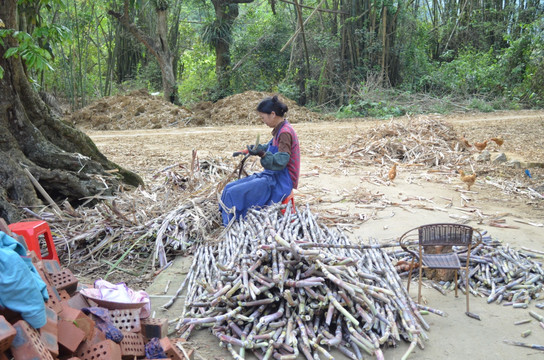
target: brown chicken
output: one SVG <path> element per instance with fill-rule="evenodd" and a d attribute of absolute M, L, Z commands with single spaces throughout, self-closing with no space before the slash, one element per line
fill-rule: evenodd
<path fill-rule="evenodd" d="M 397 163 L 394 163 L 392 168 L 390 170 L 388 174 L 388 177 L 390 181 L 393 181 L 396 177 L 397 173 L 396 171 Z"/>
<path fill-rule="evenodd" d="M 459 172 L 461 176 L 461 180 L 465 183 L 466 183 L 469 191 L 470 191 L 470 187 L 474 184 L 477 176 L 475 173 L 471 175 L 465 175 L 464 171 L 463 170 L 459 170 Z"/>
<path fill-rule="evenodd" d="M 490 140 L 495 142 L 499 147 L 503 145 L 504 141 L 502 138 L 503 137 L 493 137 L 491 138 L 490 139 Z"/>
<path fill-rule="evenodd" d="M 488 143 L 488 140 L 486 140 L 482 142 L 474 142 L 473 144 L 476 149 L 480 151 L 483 151 L 486 147 Z"/>
<path fill-rule="evenodd" d="M 461 143 L 467 148 L 471 148 L 472 146 L 465 137 L 462 137 L 460 140 Z"/>

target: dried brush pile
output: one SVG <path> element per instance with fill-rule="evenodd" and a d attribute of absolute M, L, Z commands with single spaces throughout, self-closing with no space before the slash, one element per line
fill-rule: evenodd
<path fill-rule="evenodd" d="M 123 266 L 130 269 L 131 275 L 142 275 L 155 269 L 155 261 L 161 269 L 168 264 L 168 256 L 192 251 L 194 244 L 213 238 L 215 233 L 222 230 L 217 198 L 218 191 L 222 183 L 229 181 L 233 172 L 231 166 L 213 160 L 199 161 L 194 152 L 192 164 L 188 166 L 181 164 L 172 165 L 157 172 L 154 177 L 158 184 L 150 188 L 139 188 L 134 191 L 121 193 L 113 197 L 99 195 L 92 197 L 87 201 L 99 201 L 95 206 L 72 208 L 69 203 L 64 203 L 61 213 L 43 211 L 34 215 L 48 222 L 53 231 L 57 250 L 65 263 L 97 262 L 111 266 L 110 271 L 123 261 Z"/>
<path fill-rule="evenodd" d="M 358 137 L 344 148 L 345 153 L 355 159 L 360 159 L 367 165 L 399 163 L 407 164 L 432 166 L 447 165 L 460 165 L 465 163 L 470 155 L 459 141 L 459 137 L 451 126 L 438 120 L 421 116 L 417 118 L 402 122 L 391 122 L 382 125 Z"/>

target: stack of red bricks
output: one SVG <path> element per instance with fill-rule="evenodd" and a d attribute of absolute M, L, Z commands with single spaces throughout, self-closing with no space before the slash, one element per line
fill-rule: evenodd
<path fill-rule="evenodd" d="M 8 310 L 0 310 L 0 360 L 33 360 L 37 359 L 48 360 L 102 360 L 145 359 L 145 345 L 151 338 L 159 338 L 162 347 L 169 360 L 192 360 L 193 349 L 184 348 L 168 338 L 168 319 L 160 319 L 154 318 L 140 319 L 140 309 L 122 309 L 108 310 L 111 323 L 123 333 L 123 339 L 119 344 L 107 339 L 105 335 L 95 324 L 96 318 L 92 315 L 87 315 L 80 309 L 92 306 L 78 291 L 78 280 L 69 269 L 62 269 L 55 260 L 40 260 L 34 257 L 33 262 L 40 275 L 46 284 L 49 298 L 46 304 L 47 324 L 37 331 L 16 313 Z"/>

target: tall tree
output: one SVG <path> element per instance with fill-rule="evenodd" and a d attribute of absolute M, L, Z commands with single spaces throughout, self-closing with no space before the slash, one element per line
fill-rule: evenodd
<path fill-rule="evenodd" d="M 167 22 L 169 5 L 167 0 L 154 0 L 154 3 L 157 16 L 157 33 L 155 37 L 151 37 L 130 21 L 129 12 L 129 0 L 124 0 L 124 5 L 123 14 L 111 10 L 107 12 L 114 17 L 137 39 L 146 46 L 147 49 L 154 55 L 158 62 L 161 71 L 164 96 L 165 100 L 174 103 L 179 103 L 177 83 L 173 66 L 173 61 L 174 57 L 170 49 L 168 39 L 168 26 Z"/>
<path fill-rule="evenodd" d="M 4 0 L 0 9 L 0 19 L 4 26 L 0 39 L 0 76 L 0 123 L 0 200 L 0 216 L 10 222 L 18 220 L 21 214 L 20 207 L 30 207 L 42 204 L 42 199 L 36 190 L 33 180 L 44 189 L 46 194 L 54 200 L 67 200 L 75 205 L 83 198 L 102 193 L 112 193 L 118 190 L 123 181 L 133 185 L 143 184 L 139 176 L 116 165 L 99 152 L 92 140 L 83 133 L 59 119 L 44 103 L 29 83 L 22 58 L 37 60 L 30 51 L 22 52 L 15 56 L 11 56 L 20 47 L 15 35 L 20 36 L 23 32 L 15 32 L 18 28 L 17 0 Z M 114 176 L 111 170 L 119 174 Z"/>
<path fill-rule="evenodd" d="M 223 91 L 229 88 L 230 79 L 229 74 L 231 62 L 230 48 L 232 33 L 232 27 L 239 14 L 239 3 L 251 3 L 255 0 L 211 0 L 214 7 L 215 15 L 215 20 L 204 28 L 203 40 L 215 48 L 216 60 L 216 67 L 215 69 L 218 87 Z M 219 94 L 220 98 L 223 95 Z"/>

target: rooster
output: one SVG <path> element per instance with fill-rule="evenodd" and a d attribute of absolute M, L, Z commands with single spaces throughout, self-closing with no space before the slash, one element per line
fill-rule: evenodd
<path fill-rule="evenodd" d="M 471 175 L 465 175 L 464 171 L 463 170 L 459 170 L 459 173 L 463 182 L 467 184 L 468 189 L 470 192 L 470 187 L 474 184 L 477 176 L 475 173 Z"/>

